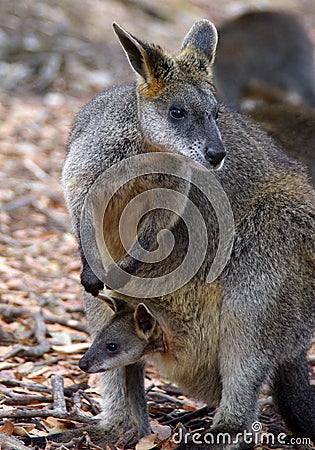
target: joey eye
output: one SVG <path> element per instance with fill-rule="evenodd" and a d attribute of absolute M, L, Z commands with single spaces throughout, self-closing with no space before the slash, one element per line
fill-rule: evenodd
<path fill-rule="evenodd" d="M 220 109 L 221 108 L 217 107 L 214 112 L 214 118 L 216 122 L 217 122 L 221 113 Z"/>
<path fill-rule="evenodd" d="M 172 119 L 176 119 L 176 120 L 184 118 L 186 115 L 186 113 L 184 109 L 177 107 L 171 107 L 169 111 L 169 114 Z"/>
<path fill-rule="evenodd" d="M 107 350 L 110 352 L 114 352 L 118 349 L 118 345 L 115 343 L 108 343 L 106 346 Z"/>

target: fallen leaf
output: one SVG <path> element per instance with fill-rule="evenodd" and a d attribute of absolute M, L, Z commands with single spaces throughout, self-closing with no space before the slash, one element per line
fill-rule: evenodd
<path fill-rule="evenodd" d="M 192 412 L 196 411 L 196 407 L 194 406 L 192 406 L 184 404 L 182 407 L 183 410 Z"/>
<path fill-rule="evenodd" d="M 69 333 L 64 331 L 59 331 L 53 332 L 55 331 L 50 331 L 49 334 L 50 334 L 52 338 L 51 342 L 53 345 L 60 346 L 68 346 L 72 344 L 71 337 Z"/>
<path fill-rule="evenodd" d="M 26 375 L 33 372 L 34 370 L 34 363 L 30 361 L 29 361 L 25 363 L 20 365 L 15 369 L 17 373 L 21 374 Z"/>
<path fill-rule="evenodd" d="M 36 378 L 45 373 L 49 370 L 49 367 L 41 367 L 41 368 L 35 371 L 31 371 L 28 375 L 27 373 L 27 378 L 32 379 Z"/>
<path fill-rule="evenodd" d="M 171 436 L 172 430 L 170 426 L 165 425 L 161 425 L 157 422 L 159 421 L 153 420 L 155 421 L 151 421 L 150 425 L 153 432 L 156 436 L 158 440 L 159 441 L 163 441 L 167 439 Z"/>
<path fill-rule="evenodd" d="M 0 428 L 0 432 L 3 433 L 7 435 L 12 435 L 14 428 L 14 424 L 10 422 L 5 422 Z"/>
<path fill-rule="evenodd" d="M 73 354 L 78 352 L 85 351 L 90 347 L 90 344 L 88 343 L 75 343 L 77 344 L 63 345 L 53 345 L 52 348 L 54 351 L 67 354 Z"/>
<path fill-rule="evenodd" d="M 65 421 L 61 419 L 57 419 L 52 417 L 47 417 L 49 418 L 43 419 L 41 421 L 48 430 L 49 428 L 49 430 L 51 434 L 65 431 L 69 428 L 65 425 L 70 423 L 69 421 Z"/>
<path fill-rule="evenodd" d="M 12 363 L 5 361 L 1 362 L 0 363 L 0 371 L 5 370 L 12 368 L 14 368 L 18 365 L 16 363 Z M 7 347 L 6 348 L 7 350 Z"/>
<path fill-rule="evenodd" d="M 157 446 L 156 445 L 154 442 L 156 437 L 156 434 L 150 434 L 152 435 L 145 436 L 140 439 L 136 445 L 135 450 L 148 450 Z"/>
<path fill-rule="evenodd" d="M 33 430 L 35 427 L 35 425 L 28 425 L 26 426 L 14 426 L 14 435 L 23 436 L 29 436 L 29 432 Z"/>

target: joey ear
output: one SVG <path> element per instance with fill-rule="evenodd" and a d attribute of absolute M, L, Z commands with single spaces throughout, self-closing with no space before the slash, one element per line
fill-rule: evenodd
<path fill-rule="evenodd" d="M 147 306 L 142 303 L 141 303 L 139 304 L 138 304 L 134 314 L 136 325 L 136 330 L 140 338 L 144 338 L 147 339 L 152 336 L 155 327 L 156 321 L 156 320 L 149 310 Z"/>
<path fill-rule="evenodd" d="M 126 54 L 130 64 L 134 71 L 143 78 L 147 81 L 148 69 L 147 71 L 146 45 L 137 39 L 121 27 L 118 23 L 114 22 L 113 26 L 115 33 L 121 44 Z"/>
<path fill-rule="evenodd" d="M 202 19 L 195 23 L 184 38 L 181 49 L 181 53 L 187 49 L 196 50 L 203 53 L 207 58 L 209 64 L 212 64 L 214 60 L 218 39 L 218 35 L 217 30 L 213 23 L 206 19 Z"/>
<path fill-rule="evenodd" d="M 98 298 L 103 301 L 116 313 L 124 309 L 128 309 L 129 307 L 128 303 L 124 300 L 119 298 L 111 297 L 108 296 L 102 293 L 99 293 Z"/>

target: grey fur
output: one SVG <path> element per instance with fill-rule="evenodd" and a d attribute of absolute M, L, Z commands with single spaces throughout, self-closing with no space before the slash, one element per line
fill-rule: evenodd
<path fill-rule="evenodd" d="M 218 224 L 213 210 L 199 191 L 191 187 L 188 194 L 204 215 L 209 238 L 206 259 L 197 274 L 181 290 L 169 295 L 144 301 L 162 328 L 167 340 L 168 354 L 157 353 L 154 357 L 159 368 L 186 393 L 214 405 L 219 404 L 214 429 L 234 433 L 249 429 L 256 416 L 257 397 L 262 383 L 267 380 L 276 381 L 276 395 L 282 415 L 291 426 L 298 414 L 296 432 L 315 439 L 315 422 L 308 405 L 315 405 L 315 397 L 305 373 L 297 378 L 290 368 L 290 360 L 304 360 L 315 325 L 314 278 L 314 193 L 306 178 L 302 167 L 279 150 L 272 139 L 250 120 L 222 106 L 219 118 L 215 120 L 217 105 L 212 86 L 212 67 L 206 59 L 204 51 L 198 51 L 198 42 L 209 42 L 209 38 L 195 40 L 195 32 L 185 38 L 184 53 L 172 57 L 160 49 L 142 43 L 142 50 L 152 56 L 146 78 L 140 77 L 137 84 L 112 88 L 92 99 L 78 114 L 70 136 L 68 152 L 63 171 L 63 182 L 66 199 L 77 239 L 80 245 L 80 214 L 86 194 L 99 174 L 124 158 L 148 151 L 167 151 L 184 154 L 200 163 L 209 171 L 214 169 L 205 157 L 206 149 L 212 146 L 224 147 L 227 152 L 223 169 L 213 172 L 229 197 L 235 220 L 235 242 L 231 257 L 221 276 L 209 285 L 205 281 L 217 247 Z M 137 411 L 144 410 L 143 384 L 140 380 L 143 368 L 141 360 L 136 364 L 102 374 L 103 418 L 104 441 L 136 425 L 141 436 L 143 431 Z M 184 257 L 187 246 L 187 231 L 182 221 L 171 216 L 166 219 L 160 211 L 146 219 L 141 231 L 148 248 L 152 248 L 151 225 L 156 232 L 160 225 L 172 229 L 177 246 L 165 263 L 135 265 L 118 249 L 113 248 L 116 260 L 132 273 L 154 277 L 172 270 Z M 85 307 L 93 339 L 112 315 L 109 306 L 85 292 Z M 189 111 L 189 119 L 180 125 L 170 122 L 168 107 L 175 102 L 177 106 Z M 87 289 L 97 295 L 100 283 L 83 260 L 83 281 Z M 107 225 L 105 238 L 115 241 L 115 222 L 113 218 Z M 134 398 L 126 375 L 139 381 L 133 387 L 140 396 Z M 203 21 L 195 26 L 206 34 L 214 27 Z M 126 298 L 135 307 L 142 299 Z M 159 181 L 155 178 L 150 180 L 148 187 Z M 162 185 L 174 182 L 162 178 Z M 296 410 L 296 397 L 302 409 Z M 303 429 L 303 421 L 311 426 Z M 182 187 L 174 183 L 174 190 Z M 285 396 L 286 402 L 279 400 Z"/>
<path fill-rule="evenodd" d="M 292 157 L 302 162 L 308 169 L 312 185 L 315 186 L 315 113 L 314 109 L 304 107 L 300 105 L 293 105 L 282 103 L 259 105 L 247 113 L 252 118 L 275 139 L 279 146 L 284 150 Z"/>

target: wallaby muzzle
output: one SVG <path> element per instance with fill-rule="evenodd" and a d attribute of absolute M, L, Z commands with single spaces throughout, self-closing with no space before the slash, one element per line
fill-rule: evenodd
<path fill-rule="evenodd" d="M 212 147 L 208 147 L 205 152 L 205 157 L 208 162 L 212 165 L 214 169 L 216 169 L 220 167 L 226 155 L 226 152 L 222 143 L 222 149 L 216 149 Z"/>
<path fill-rule="evenodd" d="M 86 353 L 79 361 L 79 368 L 83 371 L 87 373 L 89 373 L 90 365 L 91 367 L 90 360 L 87 356 L 86 358 Z"/>

